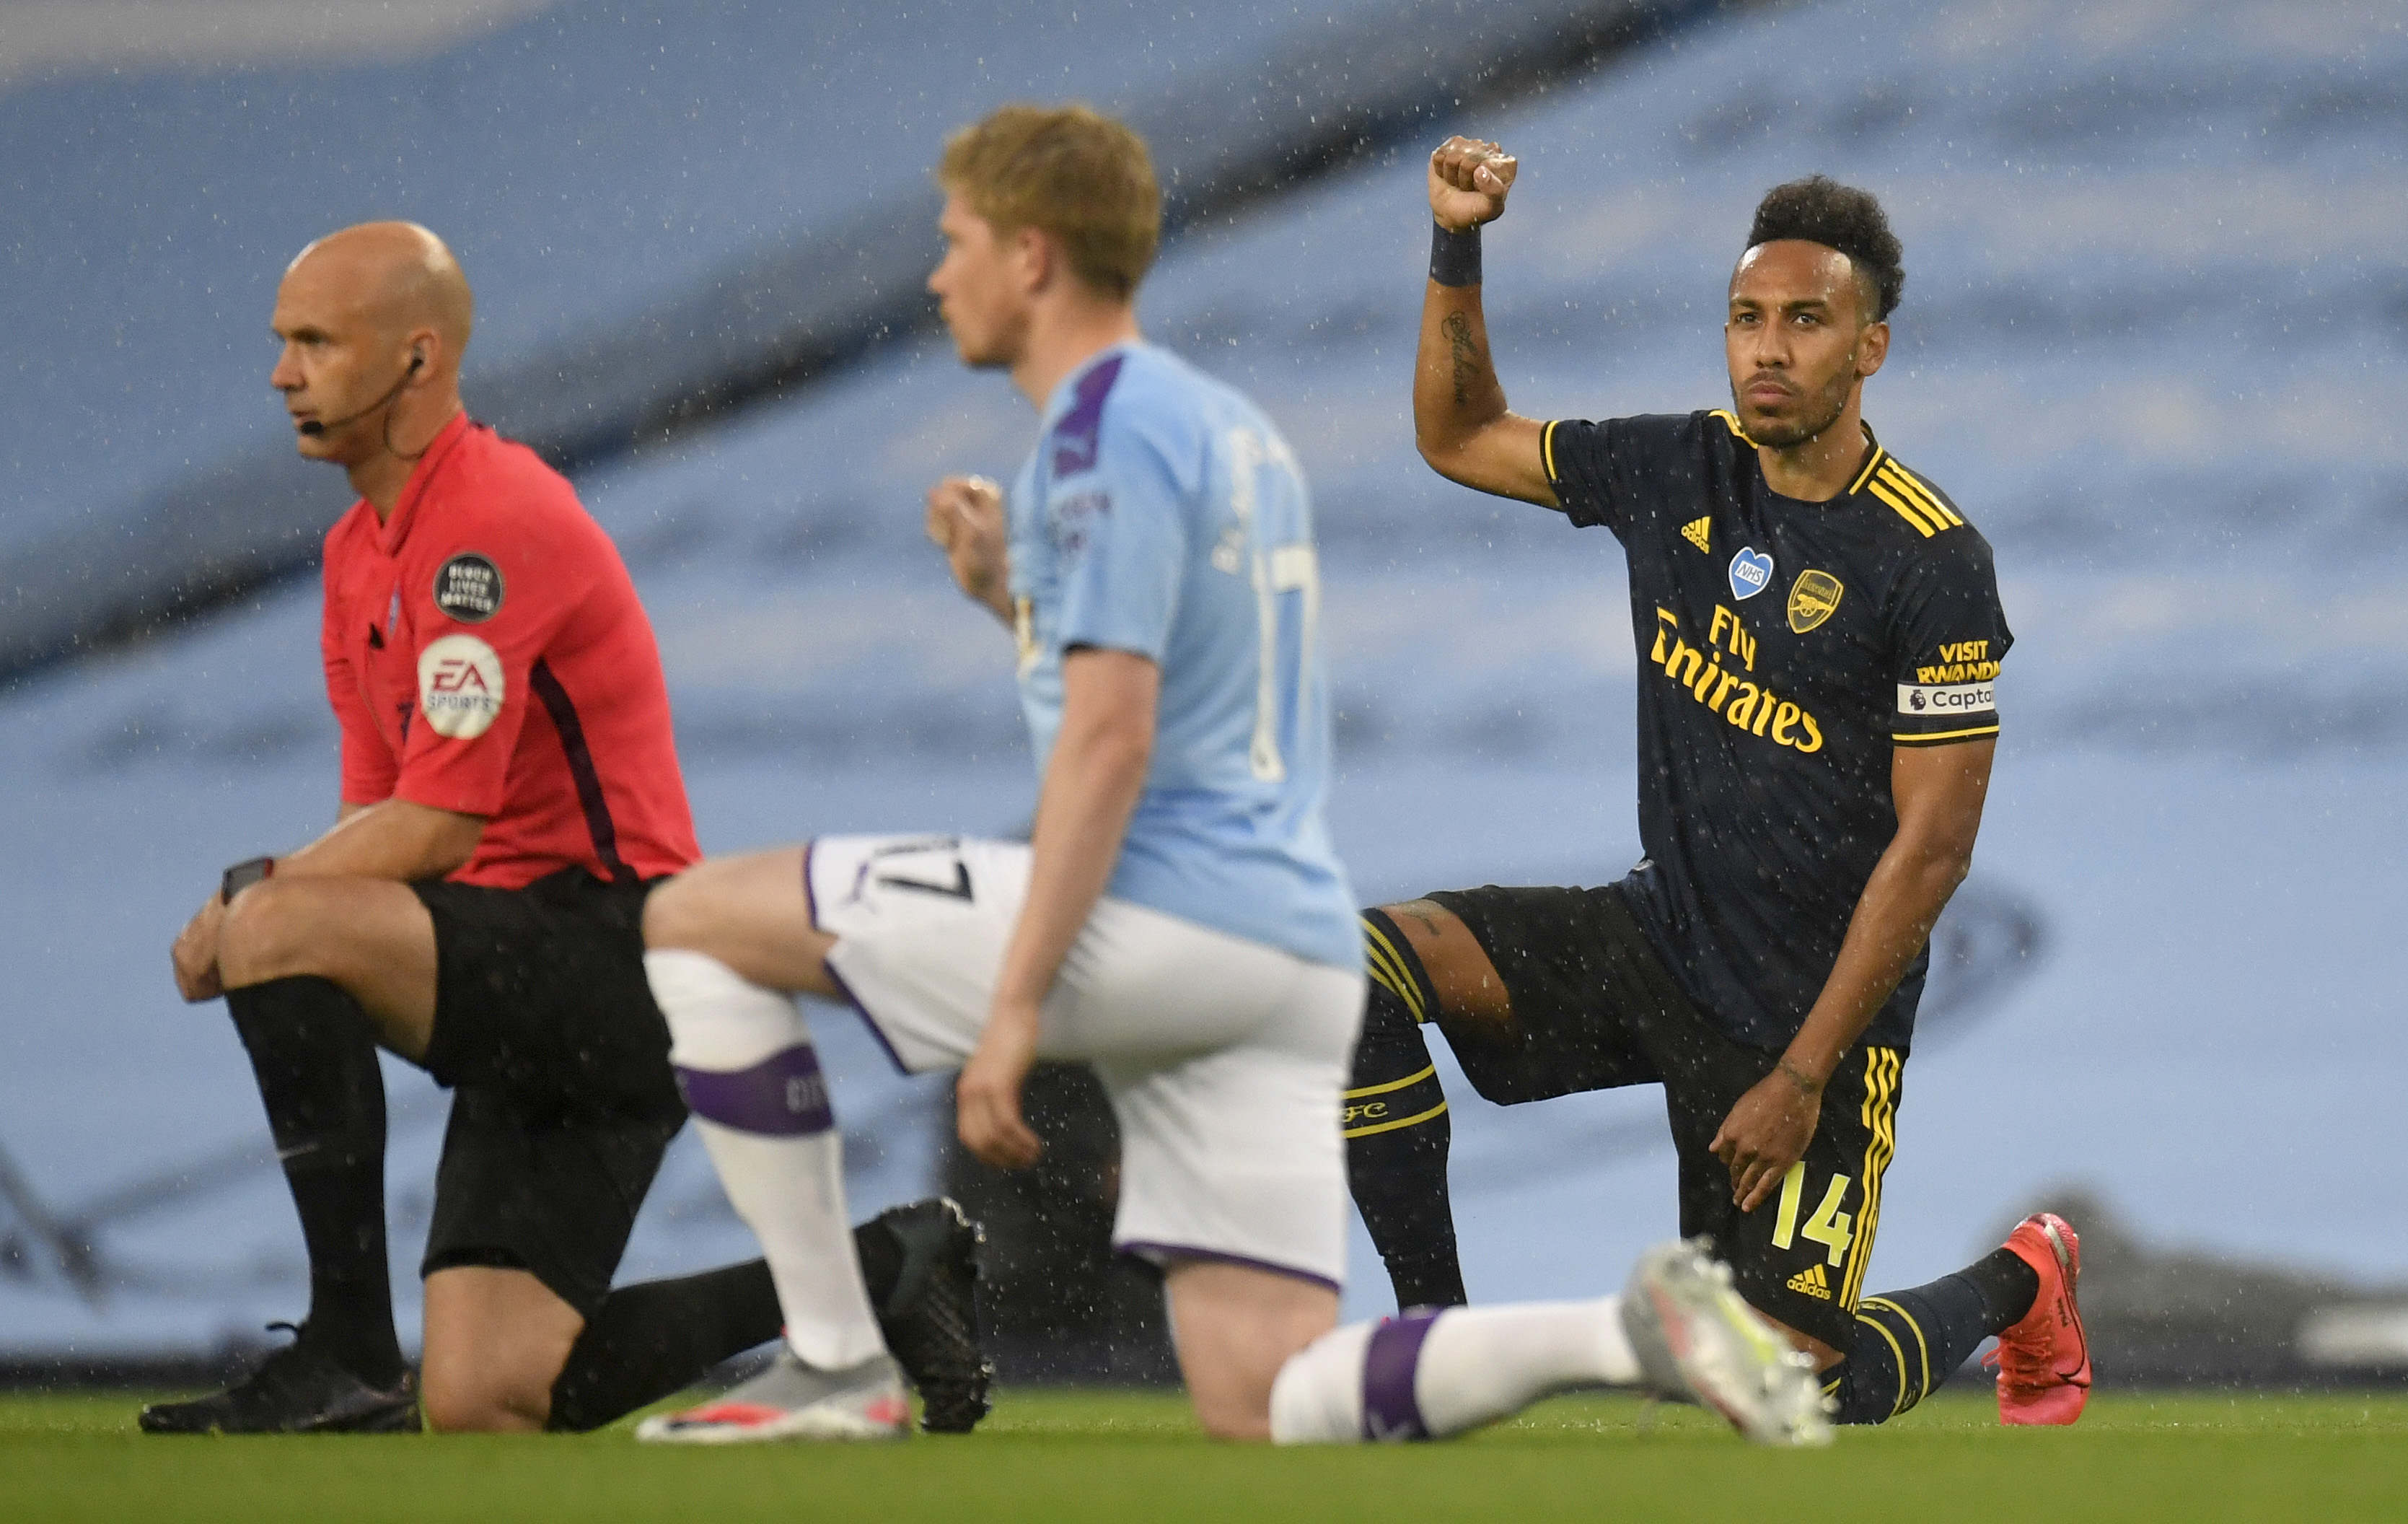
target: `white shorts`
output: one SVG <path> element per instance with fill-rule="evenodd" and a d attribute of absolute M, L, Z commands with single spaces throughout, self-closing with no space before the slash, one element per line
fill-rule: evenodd
<path fill-rule="evenodd" d="M 1365 994 L 1360 975 L 1109 897 L 1097 904 L 1042 1008 L 1040 1057 L 1091 1062 L 1109 1094 L 1122 1131 L 1121 1186 L 1113 1245 L 1154 1259 L 1206 1258 L 1251 1265 L 1338 1287 L 1342 1278 L 1348 1202 L 1340 1117 Z M 1025 895 L 1031 855 L 1026 845 L 974 839 L 882 836 L 820 838 L 808 846 L 805 874 L 814 924 L 838 939 L 826 963 L 899 1066 L 911 1072 L 958 1067 L 973 1051 L 988 1014 L 995 981 Z"/>

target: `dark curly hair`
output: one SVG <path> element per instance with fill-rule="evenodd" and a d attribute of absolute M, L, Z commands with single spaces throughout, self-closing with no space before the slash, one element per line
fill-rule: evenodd
<path fill-rule="evenodd" d="M 1870 193 L 1842 184 L 1821 174 L 1774 186 L 1759 202 L 1748 237 L 1748 249 L 1774 240 L 1799 239 L 1823 245 L 1845 255 L 1872 291 L 1874 305 L 1871 321 L 1885 321 L 1899 301 L 1904 282 L 1902 249 L 1876 198 Z"/>

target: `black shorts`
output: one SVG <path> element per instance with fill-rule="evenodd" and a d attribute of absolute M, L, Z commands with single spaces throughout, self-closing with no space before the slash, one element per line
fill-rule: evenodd
<path fill-rule="evenodd" d="M 412 885 L 434 922 L 437 961 L 436 1014 L 423 1067 L 456 1092 L 438 1170 L 423 1274 L 467 1264 L 524 1269 L 589 1318 L 606 1295 L 639 1206 L 685 1112 L 668 1059 L 669 1037 L 643 973 L 640 915 L 649 884 L 610 884 L 573 869 L 514 891 L 428 880 Z"/>
<path fill-rule="evenodd" d="M 1646 1083 L 1662 1083 L 1678 1160 L 1680 1232 L 1711 1236 L 1748 1302 L 1787 1326 L 1846 1351 L 1877 1227 L 1882 1177 L 1893 1151 L 1903 1054 L 1895 1048 L 1860 1046 L 1847 1053 L 1825 1091 L 1818 1125 L 1804 1156 L 1771 1201 L 1745 1215 L 1734 1203 L 1728 1169 L 1707 1149 L 1733 1104 L 1775 1067 L 1781 1053 L 1738 1043 L 1713 1028 L 1685 997 L 1645 939 L 1619 888 L 1489 887 L 1426 896 L 1455 914 L 1485 950 L 1509 995 L 1513 1026 L 1502 1039 L 1460 1023 L 1441 1021 L 1465 1074 L 1483 1097 L 1500 1105 Z"/>

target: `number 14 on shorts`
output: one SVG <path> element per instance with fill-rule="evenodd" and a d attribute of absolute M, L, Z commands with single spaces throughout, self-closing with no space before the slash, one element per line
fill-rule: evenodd
<path fill-rule="evenodd" d="M 1852 1177 L 1834 1174 L 1820 1202 L 1802 1228 L 1802 1236 L 1808 1241 L 1827 1246 L 1828 1266 L 1839 1267 L 1853 1241 L 1853 1218 L 1841 1208 Z M 1798 1219 L 1805 1192 L 1805 1163 L 1802 1159 L 1792 1165 L 1784 1176 L 1770 1243 L 1775 1249 L 1789 1249 L 1801 1234 Z"/>

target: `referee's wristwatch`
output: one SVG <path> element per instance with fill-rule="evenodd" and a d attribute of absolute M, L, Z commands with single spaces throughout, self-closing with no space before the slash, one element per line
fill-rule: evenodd
<path fill-rule="evenodd" d="M 273 875 L 276 864 L 273 856 L 263 855 L 244 860 L 225 869 L 222 878 L 222 903 L 229 903 L 242 890 Z"/>

